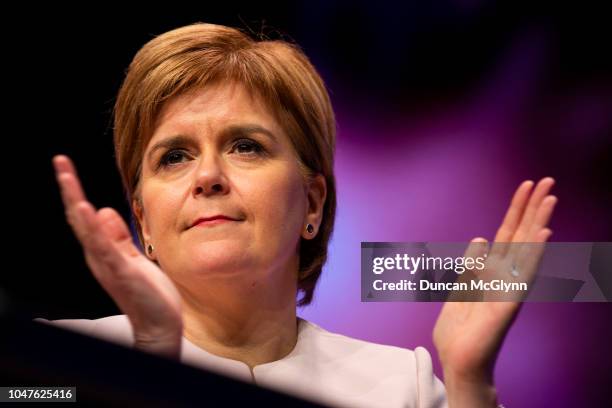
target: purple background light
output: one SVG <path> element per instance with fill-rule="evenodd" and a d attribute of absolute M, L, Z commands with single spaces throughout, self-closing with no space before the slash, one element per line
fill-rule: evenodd
<path fill-rule="evenodd" d="M 312 305 L 301 310 L 300 314 L 330 330 L 379 343 L 411 348 L 422 345 L 432 353 L 437 374 L 442 375 L 430 334 L 442 304 L 404 303 L 360 303 L 360 241 L 467 241 L 476 236 L 492 239 L 514 190 L 522 180 L 553 176 L 558 181 L 554 192 L 560 199 L 552 225 L 554 241 L 571 241 L 609 239 L 610 208 L 595 198 L 597 194 L 585 194 L 584 187 L 590 181 L 572 177 L 572 168 L 587 158 L 573 154 L 590 150 L 571 147 L 583 143 L 601 143 L 601 139 L 583 140 L 582 136 L 597 134 L 611 126 L 612 102 L 603 100 L 602 89 L 593 88 L 562 96 L 557 108 L 548 104 L 540 108 L 533 103 L 548 66 L 545 34 L 533 31 L 520 34 L 499 61 L 468 96 L 444 107 L 416 115 L 407 110 L 384 123 L 353 112 L 340 103 L 336 104 L 339 126 L 336 166 L 338 189 L 338 216 L 328 263 L 320 282 Z M 525 304 L 507 338 L 497 364 L 496 379 L 501 401 L 509 406 L 532 407 L 546 406 L 565 407 L 582 406 L 589 389 L 604 385 L 606 376 L 597 371 L 610 368 L 610 304 Z M 557 123 L 545 140 L 531 141 L 525 134 L 537 131 L 539 122 Z M 559 155 L 551 161 L 549 157 L 561 152 L 572 154 L 572 158 Z"/>

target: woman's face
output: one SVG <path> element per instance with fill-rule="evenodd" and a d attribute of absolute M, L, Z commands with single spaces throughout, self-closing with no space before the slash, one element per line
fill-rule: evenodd
<path fill-rule="evenodd" d="M 178 283 L 188 287 L 203 280 L 232 278 L 250 286 L 268 283 L 295 282 L 298 264 L 298 244 L 307 222 L 319 227 L 325 195 L 325 181 L 320 179 L 311 186 L 307 185 L 300 172 L 296 155 L 289 139 L 270 111 L 258 97 L 252 97 L 243 85 L 236 83 L 221 83 L 192 93 L 179 96 L 166 103 L 159 116 L 154 133 L 145 150 L 140 181 L 142 210 L 134 206 L 141 225 L 145 242 L 155 246 L 151 257 L 159 262 L 161 268 Z M 220 215 L 233 218 L 229 221 L 193 224 L 199 219 Z"/>

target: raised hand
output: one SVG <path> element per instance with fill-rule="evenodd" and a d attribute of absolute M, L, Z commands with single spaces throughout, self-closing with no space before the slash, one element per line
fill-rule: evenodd
<path fill-rule="evenodd" d="M 67 219 L 82 246 L 87 264 L 97 280 L 130 320 L 134 335 L 134 348 L 177 359 L 180 355 L 183 325 L 181 313 L 181 296 L 168 276 L 154 263 L 143 255 L 134 244 L 129 228 L 119 214 L 113 208 L 104 208 L 97 210 L 86 198 L 71 160 L 66 156 L 60 155 L 54 157 L 53 161 Z"/>
<path fill-rule="evenodd" d="M 521 305 L 516 296 L 510 301 L 494 301 L 511 299 L 497 293 L 484 293 L 481 298 L 485 302 L 445 302 L 434 329 L 433 337 L 443 368 L 450 406 L 490 406 L 494 399 L 493 368 L 502 343 Z M 487 280 L 503 276 L 508 280 L 516 279 L 530 283 L 539 265 L 545 243 L 553 233 L 547 226 L 557 200 L 555 196 L 548 194 L 555 181 L 551 178 L 543 178 L 534 189 L 532 181 L 523 182 L 516 191 L 502 224 L 498 230 L 483 270 L 475 277 Z M 468 249 L 465 256 L 476 257 L 487 253 L 488 245 L 485 239 L 475 238 Z M 521 275 L 510 273 L 515 268 Z"/>

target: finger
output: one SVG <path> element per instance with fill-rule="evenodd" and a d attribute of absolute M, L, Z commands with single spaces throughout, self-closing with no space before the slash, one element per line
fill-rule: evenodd
<path fill-rule="evenodd" d="M 76 236 L 80 241 L 86 232 L 86 228 L 83 223 L 83 219 L 79 214 L 78 206 L 84 203 L 90 206 L 92 205 L 82 198 L 78 190 L 78 186 L 75 185 L 75 180 L 73 176 L 69 174 L 63 174 L 58 178 L 61 185 L 61 193 L 64 206 L 65 215 L 68 222 Z"/>
<path fill-rule="evenodd" d="M 538 209 L 541 203 L 548 194 L 555 181 L 552 177 L 547 177 L 540 180 L 540 181 L 533 192 L 519 226 L 516 232 L 512 238 L 512 242 L 524 242 L 530 229 Z"/>
<path fill-rule="evenodd" d="M 532 242 L 532 240 L 537 239 L 536 235 L 542 230 L 547 227 L 553 212 L 556 204 L 558 201 L 557 196 L 550 195 L 545 197 L 537 211 L 532 224 L 527 235 L 525 242 Z"/>
<path fill-rule="evenodd" d="M 68 157 L 60 155 L 54 157 L 53 162 L 55 168 L 57 180 L 60 186 L 65 207 L 79 201 L 87 200 L 81 186 L 75 169 Z"/>
<path fill-rule="evenodd" d="M 488 242 L 485 238 L 477 237 L 472 240 L 469 245 L 464 254 L 464 258 L 470 258 L 475 259 L 481 257 L 485 257 L 488 251 Z M 474 273 L 478 273 L 479 272 L 476 268 L 469 269 Z"/>
<path fill-rule="evenodd" d="M 488 243 L 486 239 L 481 237 L 473 238 L 464 253 L 463 257 L 467 260 L 468 258 L 475 259 L 480 257 L 484 258 L 488 250 Z M 472 291 L 451 291 L 446 300 L 451 302 L 480 301 L 482 296 L 482 291 L 474 290 Z M 460 283 L 464 282 L 468 284 L 471 280 L 476 278 L 481 271 L 475 266 L 471 268 L 466 268 L 465 272 L 458 276 L 456 282 Z"/>
<path fill-rule="evenodd" d="M 84 249 L 88 261 L 92 261 L 95 265 L 90 265 L 95 272 L 100 273 L 99 269 L 94 266 L 104 265 L 112 271 L 121 271 L 124 265 L 124 260 L 121 254 L 110 239 L 103 230 L 95 209 L 90 203 L 85 201 L 77 204 L 76 208 L 77 216 L 81 221 L 79 225 L 79 233 L 78 237 Z"/>
<path fill-rule="evenodd" d="M 501 225 L 497 232 L 489 255 L 496 257 L 502 257 L 506 254 L 508 247 L 507 243 L 511 241 L 515 233 L 527 205 L 530 194 L 533 188 L 534 182 L 530 180 L 523 182 L 517 189 L 514 195 Z"/>
<path fill-rule="evenodd" d="M 520 252 L 523 245 L 528 245 L 533 242 L 537 242 L 538 236 L 537 235 L 547 226 L 557 202 L 557 197 L 549 195 L 542 201 L 537 211 L 528 234 L 523 241 L 511 244 L 511 248 L 509 253 L 511 259 L 516 259 L 518 253 Z"/>
<path fill-rule="evenodd" d="M 522 282 L 527 282 L 528 284 L 534 280 L 538 267 L 546 247 L 546 243 L 552 235 L 552 231 L 548 228 L 542 228 L 534 236 L 532 242 L 522 245 L 515 259 L 515 263 L 518 274 L 517 278 Z"/>
<path fill-rule="evenodd" d="M 52 160 L 56 173 L 66 173 L 77 174 L 76 169 L 74 165 L 69 157 L 65 155 L 55 155 Z"/>
<path fill-rule="evenodd" d="M 60 191 L 65 210 L 66 211 L 72 211 L 75 205 L 81 202 L 87 201 L 79 182 L 72 174 L 67 173 L 63 173 L 57 176 L 57 180 L 60 186 Z"/>
<path fill-rule="evenodd" d="M 517 189 L 512 199 L 509 207 L 503 220 L 502 224 L 498 230 L 495 237 L 495 242 L 510 242 L 518 226 L 525 208 L 527 204 L 529 196 L 534 185 L 533 181 L 529 180 L 523 182 Z"/>
<path fill-rule="evenodd" d="M 134 244 L 131 232 L 121 216 L 112 208 L 107 207 L 99 210 L 97 216 L 104 232 L 109 239 L 125 254 L 131 256 L 139 256 L 141 254 Z"/>
<path fill-rule="evenodd" d="M 53 157 L 53 163 L 56 173 L 56 177 L 58 182 L 66 216 L 68 222 L 79 239 L 83 236 L 85 232 L 81 217 L 77 215 L 76 207 L 78 203 L 86 202 L 86 198 L 80 185 L 75 169 L 70 160 L 67 156 L 60 155 Z"/>

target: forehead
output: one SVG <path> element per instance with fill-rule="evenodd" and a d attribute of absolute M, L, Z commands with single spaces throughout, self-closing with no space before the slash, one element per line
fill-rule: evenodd
<path fill-rule="evenodd" d="M 158 114 L 154 129 L 153 139 L 160 137 L 160 132 L 178 127 L 196 125 L 212 126 L 243 122 L 257 123 L 266 127 L 276 134 L 282 135 L 282 129 L 273 112 L 259 95 L 251 91 L 238 82 L 219 82 L 178 95 L 166 102 Z"/>

